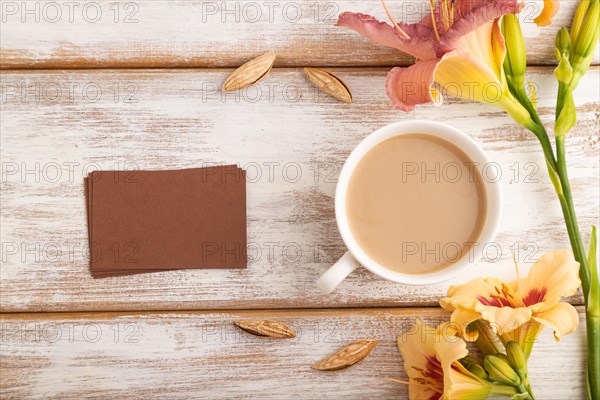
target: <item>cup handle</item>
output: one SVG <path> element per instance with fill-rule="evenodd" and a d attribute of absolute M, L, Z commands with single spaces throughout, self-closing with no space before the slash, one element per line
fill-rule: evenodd
<path fill-rule="evenodd" d="M 319 278 L 316 283 L 317 286 L 323 293 L 328 294 L 332 292 L 344 279 L 348 277 L 350 273 L 360 266 L 360 265 L 352 255 L 350 252 L 346 252 L 339 260 L 324 273 Z"/>

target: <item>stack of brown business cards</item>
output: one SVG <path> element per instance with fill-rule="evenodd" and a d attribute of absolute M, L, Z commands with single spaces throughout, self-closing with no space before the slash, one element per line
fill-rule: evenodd
<path fill-rule="evenodd" d="M 85 180 L 91 272 L 93 277 L 98 278 L 183 269 L 214 268 L 245 268 L 247 263 L 246 202 L 246 172 L 234 165 L 224 166 L 168 171 L 93 171 Z"/>

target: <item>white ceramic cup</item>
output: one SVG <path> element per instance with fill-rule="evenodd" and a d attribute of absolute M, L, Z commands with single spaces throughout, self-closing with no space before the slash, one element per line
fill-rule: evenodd
<path fill-rule="evenodd" d="M 346 209 L 346 198 L 349 181 L 357 165 L 366 153 L 381 142 L 400 135 L 420 133 L 442 138 L 454 144 L 463 151 L 481 172 L 491 162 L 483 150 L 476 142 L 464 133 L 444 123 L 424 120 L 411 120 L 396 123 L 386 126 L 372 133 L 357 146 L 347 159 L 340 173 L 335 195 L 335 209 L 338 228 L 348 251 L 340 260 L 326 271 L 317 281 L 318 288 L 325 293 L 330 293 L 353 271 L 361 265 L 377 275 L 394 282 L 411 285 L 427 285 L 439 283 L 457 276 L 467 267 L 480 259 L 485 244 L 492 242 L 498 230 L 501 218 L 502 200 L 501 190 L 497 177 L 488 177 L 483 173 L 483 182 L 486 194 L 487 208 L 484 224 L 478 239 L 469 254 L 443 269 L 423 274 L 405 274 L 387 269 L 372 259 L 358 244 L 349 226 Z"/>

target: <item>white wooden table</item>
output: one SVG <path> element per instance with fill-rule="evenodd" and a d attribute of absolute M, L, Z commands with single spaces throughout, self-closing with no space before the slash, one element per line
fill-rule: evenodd
<path fill-rule="evenodd" d="M 382 86 L 390 66 L 411 64 L 410 57 L 378 46 L 334 24 L 339 11 L 359 11 L 385 18 L 377 0 L 216 1 L 127 1 L 63 2 L 2 0 L 1 43 L 1 246 L 1 392 L 3 398 L 319 398 L 406 398 L 406 386 L 386 380 L 387 376 L 406 380 L 394 339 L 418 316 L 432 323 L 449 317 L 435 305 L 449 285 L 484 274 L 513 279 L 512 249 L 525 269 L 544 252 L 569 246 L 561 214 L 546 173 L 541 150 L 533 135 L 513 123 L 503 112 L 490 106 L 452 101 L 440 108 L 425 105 L 408 114 L 392 109 Z M 331 295 L 320 294 L 313 283 L 345 250 L 334 221 L 333 195 L 340 166 L 353 147 L 374 129 L 395 121 L 415 118 L 442 120 L 472 135 L 499 165 L 506 206 L 496 249 L 454 281 L 430 287 L 412 287 L 386 282 L 362 270 L 354 274 Z M 206 165 L 215 162 L 235 162 L 248 170 L 248 224 L 250 265 L 247 270 L 180 271 L 97 280 L 88 271 L 83 176 L 93 169 L 173 169 Z M 593 66 L 575 92 L 580 120 L 568 139 L 568 157 L 575 200 L 582 228 L 599 222 L 599 69 Z M 532 380 L 540 399 L 579 399 L 584 394 L 584 326 L 556 345 L 548 331 L 541 336 L 531 363 Z M 522 15 L 529 54 L 530 78 L 539 88 L 539 109 L 544 122 L 552 122 L 556 84 L 552 73 L 554 32 L 570 21 L 577 3 L 566 1 L 552 27 L 538 28 L 531 22 L 539 3 L 528 3 Z M 276 67 L 259 86 L 224 95 L 218 89 L 232 68 L 269 49 L 278 52 Z M 375 337 L 381 342 L 367 359 L 348 370 L 327 373 L 311 370 L 309 365 L 350 340 Z M 301 73 L 304 66 L 326 66 L 345 80 L 354 94 L 354 105 L 343 104 L 316 91 Z M 300 333 L 296 339 L 286 342 L 259 339 L 236 330 L 231 321 L 243 318 L 271 318 L 287 322 Z M 389 2 L 394 13 L 408 12 L 401 2 Z M 584 317 L 580 295 L 569 298 Z"/>

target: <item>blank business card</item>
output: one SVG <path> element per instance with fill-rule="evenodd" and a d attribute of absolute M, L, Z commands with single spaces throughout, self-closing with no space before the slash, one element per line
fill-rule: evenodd
<path fill-rule="evenodd" d="M 94 171 L 85 179 L 90 255 L 90 268 L 93 276 L 97 278 L 181 269 L 216 268 L 247 268 L 246 191 L 246 172 L 234 165 L 223 166 L 169 171 Z"/>

